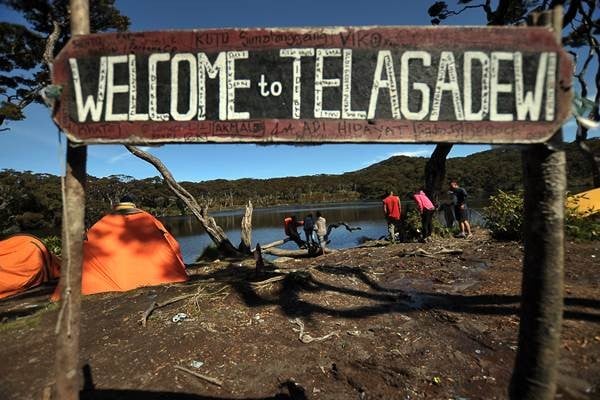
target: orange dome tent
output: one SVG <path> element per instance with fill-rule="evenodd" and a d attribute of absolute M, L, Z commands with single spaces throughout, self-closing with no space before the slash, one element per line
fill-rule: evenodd
<path fill-rule="evenodd" d="M 50 280 L 60 277 L 60 261 L 56 256 L 49 252 L 43 242 L 34 236 L 26 234 L 18 234 L 1 241 L 0 242 L 0 299 L 17 294 L 26 290 L 40 285 Z"/>
<path fill-rule="evenodd" d="M 82 294 L 90 294 L 115 291 L 128 291 L 139 287 L 186 281 L 188 278 L 178 242 L 153 215 L 135 208 L 117 208 L 116 212 L 106 215 L 94 224 L 87 233 L 83 248 Z M 52 298 L 57 300 L 60 296 L 58 287 Z"/>

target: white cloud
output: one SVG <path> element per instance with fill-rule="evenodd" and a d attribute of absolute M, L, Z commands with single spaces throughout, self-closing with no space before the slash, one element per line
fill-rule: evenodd
<path fill-rule="evenodd" d="M 107 163 L 112 164 L 114 164 L 130 156 L 134 156 L 128 151 L 123 151 L 107 159 Z M 138 148 L 146 152 L 151 152 L 151 147 L 147 146 L 141 146 Z"/>
<path fill-rule="evenodd" d="M 392 153 L 385 157 L 388 158 L 394 156 L 420 157 L 427 156 L 428 156 L 430 152 L 429 150 L 419 150 L 415 151 L 411 151 L 399 152 Z"/>
<path fill-rule="evenodd" d="M 361 166 L 366 167 L 371 165 L 385 160 L 391 157 L 395 156 L 418 157 L 429 156 L 430 150 L 423 149 L 423 150 L 408 151 L 394 152 L 388 153 L 378 156 L 372 160 L 363 162 Z"/>

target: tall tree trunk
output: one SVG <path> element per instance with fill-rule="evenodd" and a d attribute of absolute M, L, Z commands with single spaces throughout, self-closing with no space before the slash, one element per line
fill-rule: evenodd
<path fill-rule="evenodd" d="M 564 277 L 564 196 L 566 188 L 566 159 L 564 150 L 555 150 L 562 141 L 562 128 L 550 141 L 551 145 L 543 144 L 530 145 L 522 154 L 524 187 L 524 248 L 521 305 L 518 348 L 509 390 L 510 400 L 549 400 L 555 398 L 557 372 L 560 348 L 560 340 L 564 303 L 563 283 Z M 562 7 L 558 6 L 550 12 L 533 15 L 530 24 L 554 28 L 557 42 L 561 40 L 562 18 Z"/>
<path fill-rule="evenodd" d="M 427 162 L 425 168 L 425 192 L 435 205 L 439 204 L 439 198 L 446 175 L 446 158 L 452 148 L 453 144 L 445 143 L 437 144 L 430 158 Z"/>
<path fill-rule="evenodd" d="M 524 239 L 525 251 L 523 265 L 521 312 L 519 331 L 519 345 L 512 378 L 510 392 L 511 399 L 553 399 L 556 389 L 557 362 L 559 357 L 560 337 L 563 308 L 563 296 L 564 230 L 563 222 L 564 204 L 564 193 L 566 185 L 565 170 L 565 152 L 548 149 L 544 144 L 530 146 L 523 154 L 525 189 L 524 220 L 528 222 L 524 226 Z"/>
<path fill-rule="evenodd" d="M 57 399 L 76 400 L 82 383 L 79 368 L 80 311 L 81 307 L 81 285 L 83 254 L 83 242 L 84 230 L 87 146 L 75 147 L 67 140 L 66 170 L 63 180 L 62 257 L 63 255 L 60 282 L 59 281 L 61 297 L 59 314 L 55 330 L 57 336 L 55 366 L 55 377 L 56 381 L 55 394 Z"/>
<path fill-rule="evenodd" d="M 201 207 L 196 200 L 187 190 L 177 183 L 172 175 L 165 165 L 156 157 L 134 146 L 127 145 L 125 146 L 133 155 L 150 163 L 160 172 L 168 186 L 178 198 L 182 200 L 198 220 L 220 252 L 229 256 L 240 256 L 241 254 L 237 248 L 232 244 L 223 230 L 212 217 L 208 216 L 208 212 L 206 207 Z"/>
<path fill-rule="evenodd" d="M 61 296 L 59 313 L 55 329 L 56 339 L 54 399 L 78 400 L 81 387 L 80 358 L 80 342 L 81 294 L 83 254 L 83 241 L 85 225 L 87 145 L 76 147 L 67 139 L 65 175 L 62 182 L 62 205 L 63 209 L 62 224 L 62 262 L 59 286 Z M 69 4 L 71 12 L 71 36 L 90 34 L 89 5 L 88 0 L 71 0 Z M 58 23 L 53 23 L 54 30 L 46 45 L 45 62 L 51 63 L 55 43 L 58 36 Z"/>

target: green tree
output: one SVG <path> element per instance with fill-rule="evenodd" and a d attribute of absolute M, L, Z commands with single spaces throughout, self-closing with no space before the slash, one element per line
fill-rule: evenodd
<path fill-rule="evenodd" d="M 473 0 L 457 0 L 458 8 L 450 8 L 447 1 L 435 1 L 428 10 L 433 25 L 439 25 L 445 20 L 469 10 L 478 9 L 482 11 L 488 25 L 514 25 L 526 22 L 535 13 L 549 10 L 560 4 L 564 9 L 562 43 L 574 57 L 576 64 L 576 70 L 574 75 L 578 83 L 582 100 L 588 97 L 588 82 L 585 78 L 591 68 L 595 68 L 593 85 L 595 86 L 595 98 L 593 102 L 588 102 L 591 106 L 588 117 L 596 121 L 600 119 L 599 107 L 600 101 L 600 43 L 597 36 L 600 32 L 600 18 L 598 14 L 599 3 L 595 0 L 484 0 L 474 4 Z M 445 179 L 445 160 L 452 147 L 452 144 L 438 144 L 425 169 L 425 183 L 428 194 L 434 198 L 438 197 Z M 600 187 L 600 153 L 594 151 L 590 148 L 588 138 L 588 125 L 578 122 L 576 141 L 583 154 L 591 167 L 594 187 Z M 595 59 L 595 63 L 590 62 Z"/>
<path fill-rule="evenodd" d="M 0 130 L 7 130 L 5 123 L 10 120 L 21 120 L 25 118 L 24 109 L 32 103 L 42 103 L 42 91 L 50 82 L 50 71 L 53 58 L 67 42 L 70 36 L 69 0 L 0 0 L 0 6 L 17 12 L 24 18 L 25 24 L 6 22 L 0 22 Z M 120 14 L 114 5 L 114 0 L 95 0 L 90 3 L 90 20 L 92 32 L 113 31 L 126 31 L 130 23 L 129 18 Z"/>

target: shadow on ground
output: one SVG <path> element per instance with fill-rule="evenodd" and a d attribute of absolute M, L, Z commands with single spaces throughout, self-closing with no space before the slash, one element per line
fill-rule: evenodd
<path fill-rule="evenodd" d="M 101 390 L 83 391 L 80 394 L 80 399 L 85 400 L 227 400 L 231 398 L 207 396 L 194 394 L 173 392 L 157 392 L 137 390 L 130 390 L 105 389 Z M 307 397 L 297 397 L 287 394 L 278 394 L 268 397 L 241 399 L 238 400 L 302 400 Z"/>
<path fill-rule="evenodd" d="M 280 283 L 280 288 L 266 296 L 260 294 L 251 283 L 264 280 L 277 275 L 267 270 L 258 276 L 253 268 L 229 265 L 229 267 L 207 274 L 196 274 L 191 281 L 211 280 L 229 283 L 248 307 L 257 307 L 276 304 L 287 317 L 310 317 L 314 314 L 322 314 L 345 318 L 361 318 L 393 312 L 408 313 L 420 310 L 442 310 L 461 313 L 484 315 L 519 315 L 520 296 L 499 294 L 469 295 L 417 291 L 385 287 L 371 279 L 361 268 L 348 266 L 332 266 L 324 265 L 314 268 L 317 272 L 334 276 L 345 276 L 357 279 L 368 286 L 369 290 L 361 290 L 320 281 L 307 271 L 290 272 Z M 302 293 L 318 293 L 327 291 L 372 300 L 377 304 L 351 308 L 339 309 L 328 307 L 302 299 Z M 564 318 L 600 323 L 600 313 L 572 309 L 576 307 L 582 307 L 600 310 L 600 300 L 581 298 L 566 297 L 564 301 L 565 305 Z"/>
<path fill-rule="evenodd" d="M 176 392 L 153 391 L 122 389 L 96 389 L 94 384 L 90 365 L 86 364 L 83 369 L 84 388 L 80 393 L 80 400 L 235 400 L 232 398 L 207 396 L 196 394 Z M 279 384 L 280 393 L 267 397 L 258 397 L 240 399 L 236 398 L 238 400 L 307 400 L 305 389 L 295 382 L 289 380 Z"/>

